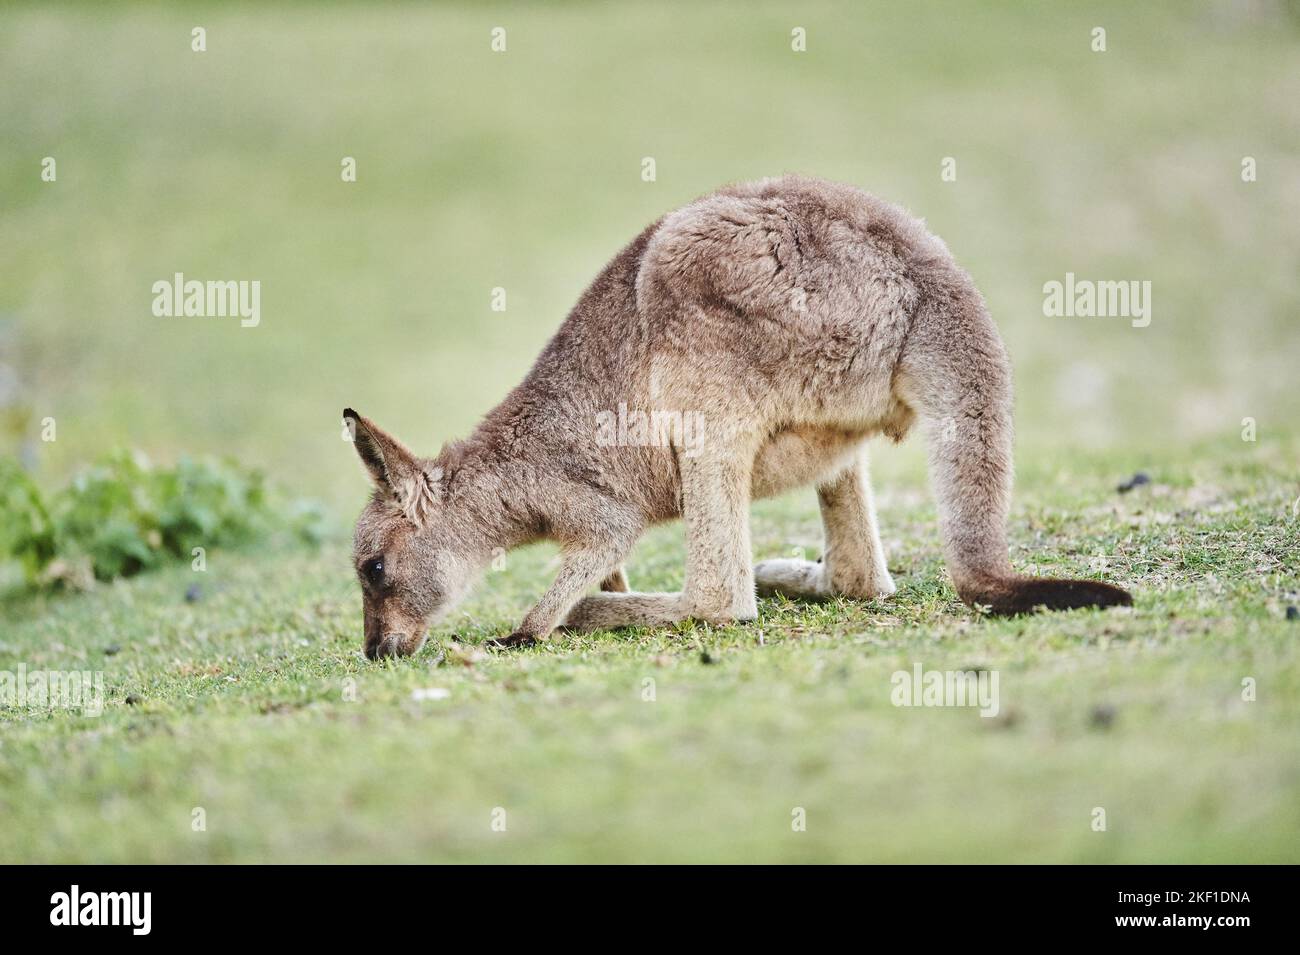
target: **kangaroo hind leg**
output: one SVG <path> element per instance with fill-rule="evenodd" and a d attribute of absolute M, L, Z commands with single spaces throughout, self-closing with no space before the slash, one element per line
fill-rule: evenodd
<path fill-rule="evenodd" d="M 656 627 L 688 618 L 718 624 L 756 619 L 757 611 L 752 571 L 748 516 L 752 456 L 724 454 L 680 458 L 687 543 L 686 581 L 682 592 L 670 593 L 607 592 L 586 596 L 575 605 L 564 622 L 568 629 L 583 631 L 643 625 Z"/>
<path fill-rule="evenodd" d="M 818 599 L 836 595 L 867 600 L 889 596 L 897 590 L 887 568 L 879 536 L 867 470 L 865 451 L 859 451 L 847 466 L 818 483 L 817 491 L 824 528 L 824 546 L 822 560 L 815 562 L 796 559 L 776 559 L 759 562 L 754 569 L 759 592 L 765 594 L 779 593 L 797 599 Z"/>

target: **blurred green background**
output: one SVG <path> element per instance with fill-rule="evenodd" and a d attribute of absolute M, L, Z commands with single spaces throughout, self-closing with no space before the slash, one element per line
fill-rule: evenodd
<path fill-rule="evenodd" d="M 5 451 L 20 445 L 52 481 L 112 445 L 137 446 L 166 461 L 180 451 L 229 453 L 351 516 L 365 490 L 338 423 L 341 407 L 354 404 L 427 454 L 464 433 L 516 383 L 588 281 L 648 220 L 724 182 L 796 171 L 847 181 L 906 205 L 940 234 L 983 289 L 1015 360 L 1021 448 L 1153 449 L 1234 435 L 1247 415 L 1272 434 L 1296 429 L 1300 405 L 1295 379 L 1300 232 L 1300 53 L 1295 12 L 1278 4 L 689 4 L 113 5 L 5 9 L 0 30 L 0 350 Z M 154 318 L 151 283 L 180 271 L 193 278 L 261 280 L 262 325 L 247 330 L 231 319 Z M 1041 285 L 1072 271 L 1081 278 L 1151 280 L 1152 325 L 1138 330 L 1122 319 L 1044 318 Z M 44 416 L 57 418 L 58 441 L 37 440 Z M 192 27 L 207 29 L 207 52 L 190 51 Z M 1242 157 L 1257 159 L 1258 182 L 1241 181 Z M 57 159 L 57 183 L 39 179 L 44 156 Z M 342 157 L 357 158 L 357 182 L 341 181 Z M 1106 27 L 1107 52 L 1091 51 L 1091 29 Z M 507 52 L 490 50 L 494 26 L 506 27 Z M 791 51 L 791 29 L 806 29 L 807 52 Z M 656 159 L 657 181 L 641 181 L 641 158 Z M 940 181 L 942 158 L 956 159 L 956 182 Z M 507 311 L 489 308 L 495 286 L 507 289 Z"/>

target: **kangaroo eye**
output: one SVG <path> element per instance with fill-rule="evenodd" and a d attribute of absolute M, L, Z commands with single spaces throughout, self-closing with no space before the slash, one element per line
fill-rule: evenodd
<path fill-rule="evenodd" d="M 371 584 L 377 586 L 382 583 L 384 575 L 384 562 L 382 557 L 378 557 L 372 559 L 364 564 L 362 569 L 365 577 Z"/>

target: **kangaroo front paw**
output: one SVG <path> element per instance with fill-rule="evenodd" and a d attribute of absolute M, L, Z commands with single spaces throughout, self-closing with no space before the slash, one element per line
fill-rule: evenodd
<path fill-rule="evenodd" d="M 529 646 L 538 642 L 537 636 L 517 631 L 507 636 L 494 639 L 490 641 L 491 645 L 504 648 Z"/>

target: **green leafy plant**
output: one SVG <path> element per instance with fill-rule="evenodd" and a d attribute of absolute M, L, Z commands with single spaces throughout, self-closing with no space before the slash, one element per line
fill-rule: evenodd
<path fill-rule="evenodd" d="M 43 568 L 53 559 L 56 551 L 56 537 L 53 522 L 37 486 L 15 460 L 0 457 L 0 557 L 19 563 L 27 579 L 35 579 Z"/>
<path fill-rule="evenodd" d="M 12 460 L 0 460 L 2 515 L 0 519 L 0 559 L 18 563 L 28 584 L 74 583 L 91 577 L 106 581 L 150 569 L 170 559 L 189 558 L 194 547 L 233 546 L 283 533 L 313 544 L 321 539 L 322 511 L 308 502 L 286 500 L 268 488 L 262 475 L 222 460 L 182 458 L 173 468 L 155 468 L 139 453 L 117 450 L 77 475 L 68 486 L 45 498 L 33 480 Z"/>

